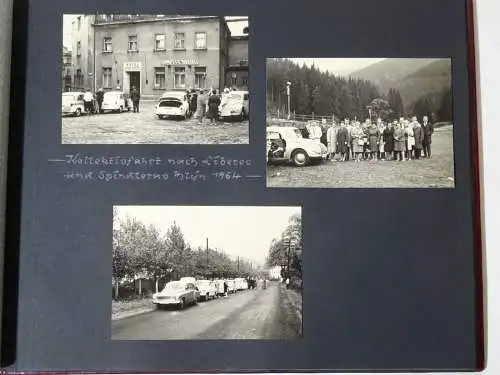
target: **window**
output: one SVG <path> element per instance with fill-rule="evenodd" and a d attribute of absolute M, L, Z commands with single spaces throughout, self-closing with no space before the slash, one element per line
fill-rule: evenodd
<path fill-rule="evenodd" d="M 165 46 L 165 34 L 156 34 L 155 37 L 155 50 L 158 51 L 163 51 L 166 49 Z"/>
<path fill-rule="evenodd" d="M 184 41 L 185 37 L 185 34 L 183 33 L 175 33 L 175 36 L 174 49 L 184 49 L 185 47 Z"/>
<path fill-rule="evenodd" d="M 104 45 L 103 52 L 110 53 L 112 52 L 112 38 L 110 37 L 105 37 L 104 40 Z"/>
<path fill-rule="evenodd" d="M 195 88 L 206 88 L 206 67 L 195 67 Z"/>
<path fill-rule="evenodd" d="M 174 70 L 174 87 L 177 88 L 185 88 L 185 68 L 183 67 L 175 67 Z"/>
<path fill-rule="evenodd" d="M 244 76 L 246 77 L 242 77 L 242 85 L 244 86 L 248 86 L 248 77 Z"/>
<path fill-rule="evenodd" d="M 111 88 L 112 86 L 112 68 L 110 67 L 104 67 L 103 70 L 103 87 L 107 88 Z"/>
<path fill-rule="evenodd" d="M 79 87 L 83 86 L 83 78 L 82 74 L 81 69 L 77 69 L 75 77 L 75 85 Z"/>
<path fill-rule="evenodd" d="M 137 35 L 131 35 L 130 37 L 129 35 L 128 47 L 128 51 L 138 51 Z"/>
<path fill-rule="evenodd" d="M 233 86 L 237 86 L 237 78 L 236 76 L 232 76 L 231 81 L 231 85 Z"/>
<path fill-rule="evenodd" d="M 77 46 L 76 50 L 77 56 L 81 56 L 81 41 L 77 41 Z"/>
<path fill-rule="evenodd" d="M 166 87 L 165 74 L 165 68 L 161 67 L 159 68 L 155 68 L 155 89 L 162 89 Z"/>
<path fill-rule="evenodd" d="M 196 32 L 195 35 L 195 49 L 206 49 L 207 47 L 207 36 L 206 32 Z"/>

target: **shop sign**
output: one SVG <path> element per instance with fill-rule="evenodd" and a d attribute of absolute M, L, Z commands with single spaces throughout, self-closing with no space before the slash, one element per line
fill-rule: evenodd
<path fill-rule="evenodd" d="M 194 59 L 170 59 L 172 60 L 167 60 L 163 61 L 163 65 L 199 65 L 199 61 Z"/>
<path fill-rule="evenodd" d="M 124 65 L 124 70 L 127 71 L 140 71 L 142 67 L 142 63 L 140 62 L 125 62 Z"/>

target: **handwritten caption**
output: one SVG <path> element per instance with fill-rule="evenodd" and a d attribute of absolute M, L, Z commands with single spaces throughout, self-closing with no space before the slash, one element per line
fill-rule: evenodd
<path fill-rule="evenodd" d="M 197 182 L 210 180 L 221 181 L 236 181 L 244 179 L 257 179 L 263 176 L 248 173 L 248 169 L 253 166 L 252 159 L 242 159 L 226 158 L 220 155 L 209 156 L 202 158 L 191 157 L 185 158 L 170 158 L 125 156 L 93 156 L 78 153 L 66 155 L 61 159 L 49 159 L 49 162 L 71 168 L 71 170 L 62 171 L 65 180 L 98 180 L 109 182 L 122 180 L 141 181 L 182 181 Z"/>

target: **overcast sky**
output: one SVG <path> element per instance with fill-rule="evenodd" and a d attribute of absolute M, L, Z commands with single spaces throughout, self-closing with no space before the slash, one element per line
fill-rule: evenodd
<path fill-rule="evenodd" d="M 119 218 L 124 219 L 128 216 L 135 218 L 147 225 L 153 224 L 164 234 L 175 221 L 184 233 L 185 239 L 192 247 L 206 246 L 206 239 L 208 236 L 210 248 L 218 248 L 234 258 L 239 257 L 264 265 L 271 241 L 275 238 L 279 238 L 287 226 L 290 216 L 301 211 L 301 207 L 275 207 L 207 206 L 117 206 Z"/>
<path fill-rule="evenodd" d="M 63 45 L 71 50 L 71 33 L 72 27 L 71 27 L 73 19 L 79 15 L 72 14 L 63 15 Z M 232 35 L 235 36 L 239 36 L 243 35 L 242 30 L 248 26 L 248 17 L 232 16 L 227 16 L 226 19 L 228 20 L 237 18 L 238 19 L 243 18 L 247 18 L 247 21 L 227 22 Z"/>
<path fill-rule="evenodd" d="M 289 59 L 301 65 L 304 63 L 309 66 L 310 66 L 314 63 L 316 67 L 322 71 L 328 71 L 336 75 L 343 75 L 351 73 L 378 62 L 384 60 L 384 58 L 293 58 Z"/>

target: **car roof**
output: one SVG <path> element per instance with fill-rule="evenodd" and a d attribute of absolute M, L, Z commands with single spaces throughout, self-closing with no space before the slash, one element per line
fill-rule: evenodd
<path fill-rule="evenodd" d="M 164 93 L 163 93 L 160 99 L 169 98 L 167 97 L 179 98 L 183 98 L 186 94 L 186 92 L 184 91 L 168 91 Z"/>
<path fill-rule="evenodd" d="M 62 95 L 77 95 L 84 94 L 84 92 L 63 92 Z"/>

